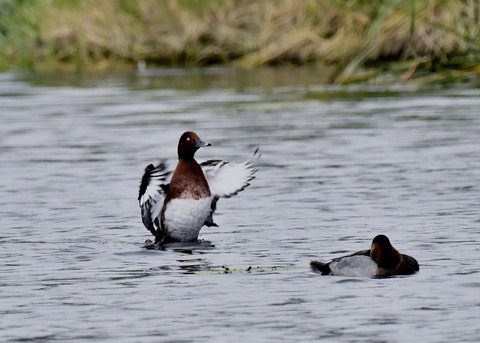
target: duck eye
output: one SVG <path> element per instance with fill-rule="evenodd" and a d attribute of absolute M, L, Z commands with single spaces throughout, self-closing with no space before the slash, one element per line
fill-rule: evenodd
<path fill-rule="evenodd" d="M 187 136 L 186 141 L 190 141 L 190 137 L 188 137 Z"/>

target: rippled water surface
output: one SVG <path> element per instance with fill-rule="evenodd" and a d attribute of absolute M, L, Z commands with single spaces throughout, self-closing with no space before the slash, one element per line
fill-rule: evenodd
<path fill-rule="evenodd" d="M 480 89 L 416 91 L 412 89 L 342 88 L 320 86 L 319 75 L 303 70 L 238 71 L 226 69 L 158 70 L 139 75 L 0 75 L 0 299 L 0 336 L 3 342 L 293 342 L 323 341 L 340 342 L 480 342 Z M 145 240 L 151 238 L 141 222 L 137 200 L 138 184 L 146 164 L 166 158 L 173 169 L 179 135 L 192 129 L 213 146 L 198 151 L 197 160 L 219 158 L 240 162 L 249 158 L 257 146 L 262 153 L 260 169 L 250 187 L 232 199 L 221 199 L 216 217 L 219 228 L 203 228 L 198 244 L 172 245 L 164 251 L 145 249 Z M 384 233 L 401 252 L 414 256 L 420 263 L 420 272 L 414 276 L 380 279 L 317 276 L 308 270 L 310 259 L 326 260 L 369 247 L 373 236 Z"/>

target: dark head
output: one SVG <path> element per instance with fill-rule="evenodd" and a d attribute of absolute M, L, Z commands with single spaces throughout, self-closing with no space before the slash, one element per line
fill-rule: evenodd
<path fill-rule="evenodd" d="M 371 258 L 375 261 L 380 268 L 388 269 L 396 267 L 400 261 L 400 255 L 398 251 L 392 246 L 387 236 L 383 235 L 378 235 L 373 239 L 370 254 Z"/>
<path fill-rule="evenodd" d="M 188 132 L 183 133 L 179 140 L 178 149 L 178 159 L 189 159 L 193 158 L 195 153 L 200 147 L 208 146 L 212 145 L 210 143 L 206 143 L 201 140 L 196 133 L 190 131 L 186 131 Z"/>

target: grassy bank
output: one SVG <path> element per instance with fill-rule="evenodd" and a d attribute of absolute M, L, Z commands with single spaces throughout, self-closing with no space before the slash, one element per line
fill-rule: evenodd
<path fill-rule="evenodd" d="M 214 64 L 227 64 L 246 67 L 287 63 L 300 64 L 318 62 L 339 65 L 338 71 L 334 77 L 335 82 L 347 82 L 358 76 L 358 70 L 370 66 L 378 66 L 391 61 L 410 61 L 406 64 L 395 64 L 406 79 L 419 69 L 450 68 L 475 71 L 480 59 L 480 0 L 266 0 L 262 1 L 244 0 L 60 0 L 0 0 L 0 70 L 23 70 L 105 68 L 134 65 L 143 60 L 148 64 L 194 66 Z"/>

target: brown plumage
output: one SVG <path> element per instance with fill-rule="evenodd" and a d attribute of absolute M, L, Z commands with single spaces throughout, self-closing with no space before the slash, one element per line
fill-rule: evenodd
<path fill-rule="evenodd" d="M 145 226 L 155 237 L 155 243 L 161 244 L 174 241 L 188 242 L 196 241 L 202 226 L 218 226 L 212 219 L 219 199 L 231 197 L 246 188 L 257 170 L 256 163 L 260 155 L 255 152 L 252 158 L 241 164 L 232 163 L 222 160 L 211 160 L 198 164 L 194 157 L 197 149 L 211 145 L 202 141 L 197 134 L 191 131 L 186 131 L 180 138 L 178 145 L 178 164 L 168 184 L 168 179 L 171 173 L 166 169 L 166 164 L 162 162 L 156 166 L 148 165 L 141 180 L 138 198 L 143 222 Z"/>
<path fill-rule="evenodd" d="M 391 244 L 387 236 L 383 235 L 378 235 L 373 239 L 370 251 L 370 256 L 377 264 L 377 275 L 381 276 L 398 275 L 409 275 L 419 271 L 419 266 L 417 261 L 412 257 L 398 252 Z"/>
<path fill-rule="evenodd" d="M 334 259 L 328 263 L 324 263 L 319 261 L 311 261 L 310 265 L 313 271 L 326 275 L 361 276 L 366 276 L 370 273 L 375 276 L 409 275 L 419 271 L 419 266 L 417 261 L 411 256 L 399 253 L 391 244 L 387 236 L 383 235 L 379 235 L 374 238 L 370 249 L 361 251 L 345 256 Z M 364 268 L 364 270 L 355 270 L 359 268 Z"/>
<path fill-rule="evenodd" d="M 195 153 L 201 146 L 210 146 L 210 144 L 202 142 L 197 134 L 189 131 L 184 133 L 179 140 L 178 149 L 178 155 L 179 161 L 170 182 L 170 187 L 165 200 L 168 203 L 172 199 L 180 199 L 187 198 L 196 200 L 211 196 L 210 188 L 201 167 L 194 158 Z"/>

